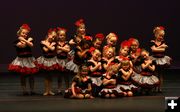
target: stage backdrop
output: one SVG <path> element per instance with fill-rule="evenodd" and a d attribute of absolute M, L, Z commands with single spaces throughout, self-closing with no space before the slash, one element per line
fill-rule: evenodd
<path fill-rule="evenodd" d="M 114 32 L 118 35 L 119 39 L 117 44 L 117 48 L 119 48 L 119 44 L 124 40 L 130 37 L 134 37 L 138 38 L 142 47 L 149 49 L 148 42 L 153 39 L 153 35 L 152 31 L 155 26 L 161 25 L 166 28 L 166 34 L 165 39 L 168 43 L 169 47 L 167 54 L 175 60 L 180 60 L 180 49 L 179 51 L 180 43 L 180 33 L 179 29 L 180 25 L 180 13 L 178 12 L 180 9 L 179 4 L 179 0 L 51 0 L 47 1 L 43 0 L 6 0 L 0 2 L 0 48 L 1 52 L 0 59 L 0 64 L 7 64 L 11 62 L 15 58 L 16 54 L 15 50 L 13 46 L 13 41 L 17 39 L 16 33 L 21 24 L 28 23 L 32 29 L 31 34 L 35 41 L 33 52 L 34 56 L 37 57 L 41 55 L 41 52 L 39 44 L 40 40 L 44 38 L 48 29 L 52 27 L 56 27 L 58 26 L 67 28 L 68 32 L 68 38 L 72 38 L 75 31 L 74 23 L 77 19 L 82 18 L 84 19 L 87 27 L 87 32 L 93 36 L 97 33 L 101 32 L 106 35 L 110 32 Z"/>

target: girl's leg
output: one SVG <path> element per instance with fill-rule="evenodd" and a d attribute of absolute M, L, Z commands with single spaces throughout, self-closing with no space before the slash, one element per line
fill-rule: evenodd
<path fill-rule="evenodd" d="M 58 94 L 62 94 L 61 90 L 62 88 L 62 75 L 63 75 L 61 71 L 58 75 Z"/>
<path fill-rule="evenodd" d="M 21 75 L 20 78 L 21 86 L 23 91 L 23 95 L 28 95 L 27 89 L 26 86 L 26 76 L 25 75 Z"/>
<path fill-rule="evenodd" d="M 69 88 L 69 82 L 70 78 L 68 72 L 64 71 L 63 74 L 66 87 L 67 88 Z"/>
<path fill-rule="evenodd" d="M 30 90 L 30 94 L 32 95 L 36 94 L 34 92 L 34 78 L 31 74 L 29 77 L 29 82 Z"/>
<path fill-rule="evenodd" d="M 48 84 L 49 92 L 48 90 L 49 95 L 54 95 L 56 94 L 52 92 L 52 77 L 50 73 L 48 80 L 49 80 L 49 86 Z"/>
<path fill-rule="evenodd" d="M 48 76 L 45 76 L 45 81 L 44 79 L 45 87 L 45 91 L 43 95 L 46 96 L 48 95 L 49 89 L 49 80 Z M 46 75 L 47 75 L 47 74 L 46 73 Z"/>
<path fill-rule="evenodd" d="M 128 91 L 127 94 L 130 98 L 131 97 L 133 96 L 133 92 L 132 91 Z"/>
<path fill-rule="evenodd" d="M 84 95 L 82 94 L 77 94 L 77 98 L 79 99 L 83 99 L 84 97 Z"/>

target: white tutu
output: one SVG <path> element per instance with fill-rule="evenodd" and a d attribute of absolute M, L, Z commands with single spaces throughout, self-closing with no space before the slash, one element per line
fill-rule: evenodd
<path fill-rule="evenodd" d="M 53 70 L 57 69 L 56 57 L 55 59 L 55 57 L 51 58 L 45 58 L 44 56 L 40 56 L 40 57 L 36 59 L 36 62 L 38 66 L 40 69 L 50 71 L 48 70 Z"/>
<path fill-rule="evenodd" d="M 157 65 L 166 65 L 164 64 L 170 65 L 171 64 L 171 60 L 172 60 L 169 56 L 165 56 L 161 58 L 158 58 L 151 56 L 152 60 L 155 60 Z"/>
<path fill-rule="evenodd" d="M 98 86 L 100 86 L 102 83 L 101 77 L 90 77 L 90 78 L 92 81 L 92 83 Z"/>
<path fill-rule="evenodd" d="M 16 72 L 24 74 L 33 74 L 37 72 L 38 72 L 38 68 L 36 66 L 34 62 L 35 62 L 35 58 L 33 57 L 26 57 L 22 58 L 20 57 L 16 57 L 8 67 L 8 70 L 14 72 Z"/>
<path fill-rule="evenodd" d="M 133 82 L 134 82 L 140 86 L 143 87 L 156 87 L 159 83 L 159 79 L 157 77 L 153 75 L 149 76 L 145 76 L 137 73 L 134 73 L 131 78 L 132 78 Z"/>
<path fill-rule="evenodd" d="M 79 69 L 79 66 L 72 61 L 74 60 L 69 60 L 71 61 L 67 62 L 65 66 L 67 70 L 72 71 L 75 73 L 78 73 Z"/>

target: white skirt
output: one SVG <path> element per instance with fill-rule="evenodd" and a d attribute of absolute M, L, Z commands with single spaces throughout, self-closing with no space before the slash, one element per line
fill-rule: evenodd
<path fill-rule="evenodd" d="M 38 72 L 38 68 L 36 66 L 34 62 L 35 62 L 35 58 L 33 57 L 28 57 L 20 58 L 22 57 L 17 57 L 11 62 L 13 63 L 9 64 L 8 69 L 9 71 L 25 74 L 33 74 Z"/>
<path fill-rule="evenodd" d="M 57 65 L 56 58 L 55 57 L 51 58 L 45 58 L 44 56 L 40 56 L 40 57 L 36 59 L 36 63 L 39 68 L 39 69 L 47 71 L 56 70 L 57 69 Z"/>
<path fill-rule="evenodd" d="M 155 60 L 157 65 L 166 65 L 164 64 L 170 65 L 171 64 L 171 60 L 172 60 L 169 56 L 165 56 L 161 58 L 158 58 L 151 56 L 152 59 Z"/>
<path fill-rule="evenodd" d="M 92 83 L 96 85 L 96 86 L 100 86 L 102 83 L 101 77 L 90 77 L 92 81 Z"/>
<path fill-rule="evenodd" d="M 132 78 L 133 82 L 134 82 L 140 86 L 141 87 L 155 87 L 159 84 L 159 80 L 156 76 L 152 75 L 150 76 L 146 76 L 136 73 L 134 73 L 131 78 Z"/>
<path fill-rule="evenodd" d="M 64 71 L 66 69 L 66 65 L 68 61 L 68 59 L 60 59 L 56 57 L 56 63 L 58 67 L 57 70 L 62 71 Z"/>
<path fill-rule="evenodd" d="M 76 64 L 72 61 L 74 60 L 69 60 L 71 61 L 67 62 L 65 66 L 67 70 L 71 71 L 75 73 L 78 73 L 79 69 L 79 65 Z"/>

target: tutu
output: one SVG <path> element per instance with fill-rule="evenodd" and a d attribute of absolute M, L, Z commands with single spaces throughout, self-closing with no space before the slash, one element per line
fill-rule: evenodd
<path fill-rule="evenodd" d="M 67 70 L 72 71 L 75 73 L 78 73 L 79 69 L 79 66 L 72 61 L 74 60 L 69 60 L 71 61 L 67 62 L 65 66 Z"/>
<path fill-rule="evenodd" d="M 9 63 L 8 70 L 10 71 L 19 73 L 24 74 L 34 74 L 38 72 L 38 69 L 34 63 L 35 59 L 34 57 L 30 57 L 24 58 L 26 57 L 20 58 L 21 57 L 16 57 L 15 60 L 14 59 L 10 65 Z"/>
<path fill-rule="evenodd" d="M 172 60 L 169 56 L 165 56 L 161 58 L 158 58 L 151 56 L 152 60 L 155 60 L 156 64 L 162 66 L 166 65 L 170 65 L 171 64 L 171 60 Z"/>
<path fill-rule="evenodd" d="M 117 86 L 113 88 L 104 88 L 100 91 L 99 95 L 103 97 L 107 94 L 114 94 L 116 96 L 120 96 L 118 95 L 122 93 L 122 92 L 119 88 L 118 90 L 118 86 Z"/>
<path fill-rule="evenodd" d="M 132 91 L 134 92 L 139 88 L 131 83 L 128 84 L 118 84 L 118 89 L 120 89 L 122 91 Z"/>
<path fill-rule="evenodd" d="M 63 71 L 67 68 L 65 67 L 68 61 L 67 59 L 60 59 L 56 57 L 56 61 L 57 67 L 56 69 L 59 71 Z"/>
<path fill-rule="evenodd" d="M 90 77 L 91 81 L 92 79 L 92 84 L 95 84 L 96 86 L 100 86 L 102 83 L 101 77 Z"/>
<path fill-rule="evenodd" d="M 56 61 L 56 58 L 55 57 L 51 58 L 46 58 L 42 56 L 36 59 L 36 63 L 40 70 L 50 71 L 55 70 L 58 68 Z"/>
<path fill-rule="evenodd" d="M 78 87 L 75 87 L 75 90 L 76 94 L 90 94 L 91 92 L 92 91 L 87 91 L 87 89 L 84 89 L 84 90 Z M 64 98 L 65 96 L 65 98 L 69 98 L 73 95 L 72 90 L 70 87 L 69 89 L 65 90 Z"/>
<path fill-rule="evenodd" d="M 131 78 L 132 78 L 132 81 L 136 84 L 141 87 L 150 88 L 156 87 L 159 83 L 159 79 L 155 76 L 153 75 L 147 76 L 135 73 L 134 73 Z"/>

